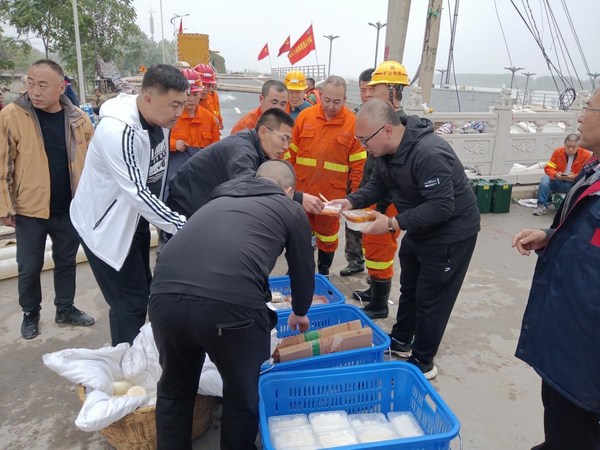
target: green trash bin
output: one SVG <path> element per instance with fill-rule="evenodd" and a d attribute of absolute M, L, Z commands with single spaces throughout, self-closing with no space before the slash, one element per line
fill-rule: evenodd
<path fill-rule="evenodd" d="M 508 213 L 510 208 L 511 200 L 512 188 L 512 184 L 502 179 L 494 179 L 489 182 L 493 184 L 491 206 L 490 211 L 493 213 Z"/>
<path fill-rule="evenodd" d="M 489 213 L 491 209 L 492 195 L 493 189 L 493 185 L 490 181 L 482 179 L 474 179 L 470 181 L 473 187 L 477 202 L 477 206 L 480 213 Z"/>

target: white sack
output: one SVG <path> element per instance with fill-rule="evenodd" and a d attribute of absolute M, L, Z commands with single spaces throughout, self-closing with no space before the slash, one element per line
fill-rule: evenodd
<path fill-rule="evenodd" d="M 97 390 L 88 393 L 78 416 L 75 421 L 75 425 L 81 430 L 89 432 L 97 431 L 108 426 L 114 422 L 122 418 L 144 404 L 147 400 L 147 396 L 143 397 L 129 397 L 125 396 L 117 397 L 112 397 L 105 393 Z"/>

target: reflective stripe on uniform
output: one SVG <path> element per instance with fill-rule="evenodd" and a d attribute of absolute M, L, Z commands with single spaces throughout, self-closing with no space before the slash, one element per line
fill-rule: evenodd
<path fill-rule="evenodd" d="M 367 152 L 365 151 L 363 151 L 358 153 L 352 154 L 349 157 L 349 161 L 352 162 L 362 160 L 367 158 Z"/>
<path fill-rule="evenodd" d="M 337 241 L 337 234 L 328 236 L 323 235 L 316 232 L 314 232 L 315 236 L 321 241 L 325 243 L 329 243 Z"/>
<path fill-rule="evenodd" d="M 298 147 L 295 145 L 297 144 L 291 143 L 289 147 L 289 149 L 293 151 L 295 153 L 299 152 L 298 151 Z"/>
<path fill-rule="evenodd" d="M 383 270 L 387 269 L 391 266 L 393 265 L 393 259 L 392 261 L 382 262 L 370 261 L 372 260 L 365 259 L 365 264 L 368 269 Z"/>
<path fill-rule="evenodd" d="M 347 165 L 340 164 L 336 164 L 331 162 L 326 161 L 324 164 L 324 168 L 333 171 L 345 173 L 349 171 L 349 169 Z"/>
<path fill-rule="evenodd" d="M 317 160 L 315 158 L 297 157 L 296 162 L 296 164 L 300 165 L 316 167 Z"/>
<path fill-rule="evenodd" d="M 289 151 L 288 151 L 284 153 L 283 159 L 285 160 L 289 160 L 291 157 L 291 155 Z"/>
<path fill-rule="evenodd" d="M 556 169 L 557 166 L 554 162 L 550 161 L 549 161 L 545 164 L 548 166 L 552 168 Z"/>

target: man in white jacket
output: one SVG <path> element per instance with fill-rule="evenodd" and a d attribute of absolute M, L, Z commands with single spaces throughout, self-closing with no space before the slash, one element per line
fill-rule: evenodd
<path fill-rule="evenodd" d="M 144 74 L 140 95 L 122 94 L 104 103 L 100 111 L 101 120 L 90 144 L 78 189 L 70 208 L 71 219 L 80 236 L 91 268 L 110 309 L 109 314 L 112 345 L 127 342 L 131 344 L 145 322 L 151 277 L 149 258 L 150 239 L 149 222 L 172 235 L 184 226 L 186 218 L 168 208 L 162 201 L 168 162 L 168 132 L 182 112 L 190 84 L 176 67 L 165 65 L 155 65 Z"/>

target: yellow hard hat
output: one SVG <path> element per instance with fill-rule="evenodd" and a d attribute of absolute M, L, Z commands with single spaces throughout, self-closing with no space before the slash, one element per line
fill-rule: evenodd
<path fill-rule="evenodd" d="M 399 62 L 390 60 L 382 62 L 375 70 L 372 75 L 371 80 L 368 84 L 370 86 L 378 84 L 396 84 L 408 86 L 410 83 L 406 68 L 401 64 Z"/>
<path fill-rule="evenodd" d="M 285 75 L 284 83 L 288 90 L 306 90 L 308 87 L 305 75 L 300 71 L 290 71 Z"/>

